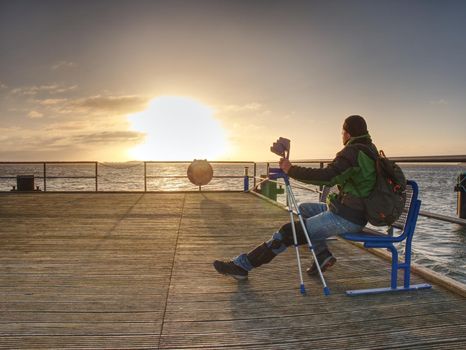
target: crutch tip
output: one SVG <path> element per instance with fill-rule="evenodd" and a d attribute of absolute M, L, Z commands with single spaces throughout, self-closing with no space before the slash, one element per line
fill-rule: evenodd
<path fill-rule="evenodd" d="M 306 293 L 306 291 L 303 283 L 301 286 L 300 284 L 300 291 L 302 295 L 305 295 Z"/>
<path fill-rule="evenodd" d="M 328 287 L 324 287 L 324 295 L 326 296 L 330 295 L 330 289 Z"/>

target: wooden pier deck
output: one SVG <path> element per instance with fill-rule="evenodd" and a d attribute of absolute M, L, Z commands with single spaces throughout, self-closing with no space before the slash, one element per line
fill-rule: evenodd
<path fill-rule="evenodd" d="M 0 194 L 0 349 L 354 349 L 466 349 L 466 299 L 439 287 L 417 292 L 355 297 L 346 297 L 343 290 L 370 287 L 384 287 L 389 285 L 389 264 L 379 258 L 343 241 L 329 242 L 339 262 L 325 274 L 332 294 L 324 297 L 319 279 L 304 278 L 309 295 L 300 296 L 294 250 L 289 250 L 269 264 L 253 272 L 247 282 L 240 283 L 216 273 L 211 266 L 215 258 L 229 257 L 253 247 L 270 236 L 289 217 L 286 212 L 250 194 L 236 193 L 67 193 Z M 309 263 L 309 254 L 303 250 L 305 264 Z M 414 282 L 421 283 L 421 278 L 413 276 Z"/>

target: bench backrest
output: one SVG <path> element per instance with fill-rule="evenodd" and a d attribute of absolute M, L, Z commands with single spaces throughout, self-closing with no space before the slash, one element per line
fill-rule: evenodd
<path fill-rule="evenodd" d="M 404 240 L 407 236 L 409 237 L 413 235 L 420 207 L 420 200 L 418 200 L 418 188 L 417 183 L 411 180 L 408 180 L 406 190 L 406 201 L 404 209 L 402 214 L 398 220 L 390 226 L 401 231 L 401 234 L 397 236 L 394 240 L 396 241 L 400 241 Z M 338 190 L 337 186 L 324 186 L 319 200 L 322 202 L 325 202 L 328 195 L 332 193 L 338 193 Z"/>
<path fill-rule="evenodd" d="M 419 194 L 418 186 L 416 182 L 408 179 L 407 184 L 406 192 L 407 196 L 406 201 L 405 208 L 402 215 L 392 226 L 402 230 L 402 234 L 398 237 L 396 241 L 400 241 L 406 238 L 411 241 L 415 229 L 420 208 L 421 202 L 418 198 L 418 192 Z"/>

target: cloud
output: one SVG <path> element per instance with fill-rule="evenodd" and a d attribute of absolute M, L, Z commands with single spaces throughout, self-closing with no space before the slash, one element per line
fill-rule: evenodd
<path fill-rule="evenodd" d="M 43 100 L 39 100 L 37 101 L 40 105 L 45 106 L 56 105 L 65 103 L 68 100 L 66 99 L 45 99 Z"/>
<path fill-rule="evenodd" d="M 130 131 L 109 131 L 111 132 L 103 131 L 105 132 L 90 133 L 82 134 L 73 136 L 70 141 L 83 144 L 111 144 L 118 143 L 116 144 L 127 143 L 138 143 L 143 141 L 145 134 L 140 132 Z"/>
<path fill-rule="evenodd" d="M 53 115 L 57 116 L 62 115 L 75 116 L 77 117 L 85 115 L 87 117 L 92 116 L 96 117 L 103 116 L 114 116 L 130 114 L 146 109 L 149 99 L 143 96 L 129 95 L 113 96 L 96 95 L 82 98 L 52 98 L 36 99 L 32 101 L 40 108 L 45 108 L 48 115 Z"/>
<path fill-rule="evenodd" d="M 36 110 L 33 110 L 28 113 L 28 117 L 32 119 L 38 118 L 42 118 L 43 117 L 43 113 L 35 111 Z"/>
<path fill-rule="evenodd" d="M 0 142 L 2 146 L 0 153 L 0 159 L 91 159 L 114 159 L 123 160 L 128 157 L 127 150 L 144 141 L 146 135 L 141 132 L 128 130 L 129 124 L 124 115 L 145 109 L 148 98 L 133 95 L 111 96 L 98 95 L 80 98 L 57 98 L 45 95 L 29 96 L 22 94 L 17 96 L 21 109 L 16 108 L 12 116 L 27 117 L 29 121 L 8 123 L 2 123 L 3 129 L 0 125 Z M 40 86 L 30 87 L 29 91 L 51 91 L 61 87 L 57 84 Z M 8 124 L 18 126 L 15 128 L 7 128 Z"/>
<path fill-rule="evenodd" d="M 0 142 L 2 142 L 2 146 L 4 146 L 3 143 L 7 140 L 11 138 L 9 135 L 18 135 L 18 134 L 21 130 L 22 129 L 16 126 L 14 127 L 0 127 Z"/>
<path fill-rule="evenodd" d="M 48 85 L 28 86 L 17 88 L 12 89 L 10 93 L 17 95 L 36 95 L 39 93 L 59 94 L 75 90 L 79 87 L 76 85 L 67 86 L 59 84 L 50 84 Z"/>
<path fill-rule="evenodd" d="M 103 127 L 97 123 L 93 120 L 89 120 L 69 120 L 49 123 L 42 128 L 47 132 L 53 132 L 57 130 L 61 130 L 63 132 L 82 132 L 87 130 L 91 131 Z"/>
<path fill-rule="evenodd" d="M 75 90 L 78 88 L 78 85 L 71 85 L 73 86 L 69 86 L 59 87 L 50 91 L 51 94 L 56 94 L 63 93 Z"/>
<path fill-rule="evenodd" d="M 254 130 L 262 130 L 267 120 L 272 113 L 265 105 L 257 102 L 250 102 L 243 104 L 232 104 L 220 106 L 216 108 L 216 116 L 223 121 L 226 126 L 227 124 L 229 131 L 230 129 L 234 135 L 239 129 L 239 133 L 244 132 L 244 125 L 247 125 L 249 131 Z"/>
<path fill-rule="evenodd" d="M 9 87 L 1 81 L 0 82 L 0 89 L 5 89 Z"/>
<path fill-rule="evenodd" d="M 91 150 L 98 152 L 106 149 L 111 150 L 134 146 L 139 143 L 144 139 L 145 135 L 139 132 L 122 130 L 108 131 L 99 132 L 78 130 L 65 130 L 61 129 L 49 130 L 45 133 L 40 129 L 30 129 L 18 127 L 0 128 L 0 142 L 2 142 L 2 151 L 6 155 L 10 152 L 27 152 L 32 155 L 47 151 L 65 151 L 76 154 L 77 150 Z"/>
<path fill-rule="evenodd" d="M 146 109 L 149 99 L 147 98 L 135 95 L 111 96 L 96 95 L 89 97 L 70 101 L 69 106 L 88 111 L 96 111 L 117 113 L 122 114 L 126 114 L 140 111 Z"/>
<path fill-rule="evenodd" d="M 435 105 L 448 105 L 448 101 L 442 98 L 441 99 L 433 100 L 430 101 L 430 104 Z"/>
<path fill-rule="evenodd" d="M 114 159 L 123 160 L 128 157 L 127 150 L 144 141 L 146 134 L 136 131 L 129 131 L 129 123 L 125 115 L 144 110 L 149 99 L 145 97 L 136 95 L 92 95 L 79 98 L 54 96 L 49 93 L 70 87 L 57 84 L 42 85 L 21 87 L 14 92 L 18 95 L 9 97 L 16 103 L 10 118 L 12 122 L 2 123 L 4 128 L 0 128 L 0 142 L 2 146 L 0 153 L 0 159 L 106 159 Z M 5 128 L 9 125 L 17 125 L 17 129 Z M 29 122 L 17 118 L 26 117 Z M 5 109 L 13 109 L 7 105 Z"/>
<path fill-rule="evenodd" d="M 6 128 L 0 128 L 0 133 L 1 135 L 0 140 L 2 143 L 2 148 L 4 152 L 25 151 L 35 151 L 37 148 L 42 149 L 53 144 L 56 139 L 59 138 L 50 133 L 45 133 L 41 130 L 37 130 L 20 127 L 10 127 Z"/>
<path fill-rule="evenodd" d="M 257 111 L 263 109 L 263 105 L 259 103 L 255 102 L 251 102 L 243 105 L 236 105 L 234 104 L 222 106 L 219 109 L 219 111 L 224 112 L 236 112 L 253 111 Z"/>
<path fill-rule="evenodd" d="M 77 89 L 79 85 L 68 85 L 53 83 L 40 85 L 25 86 L 14 88 L 9 92 L 17 98 L 22 100 L 17 103 L 17 105 L 27 106 L 28 110 L 40 110 L 47 115 L 70 115 L 75 114 L 76 116 L 85 114 L 97 116 L 106 114 L 117 115 L 123 115 L 138 112 L 145 110 L 150 99 L 148 97 L 137 95 L 105 95 L 101 94 L 81 97 L 53 96 L 73 91 Z"/>
<path fill-rule="evenodd" d="M 60 61 L 51 66 L 51 69 L 54 70 L 66 69 L 73 68 L 77 66 L 78 65 L 74 62 L 63 60 L 64 61 Z"/>
<path fill-rule="evenodd" d="M 251 102 L 241 105 L 233 104 L 221 106 L 216 108 L 216 110 L 220 115 L 233 116 L 236 118 L 242 118 L 240 117 L 249 118 L 254 118 L 262 120 L 262 117 L 269 115 L 271 111 L 267 109 L 263 104 L 256 102 Z"/>

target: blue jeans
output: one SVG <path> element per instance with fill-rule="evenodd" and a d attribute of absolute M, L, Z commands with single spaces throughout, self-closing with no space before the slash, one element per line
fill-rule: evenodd
<path fill-rule="evenodd" d="M 326 239 L 347 232 L 360 232 L 363 228 L 363 226 L 353 223 L 329 211 L 327 205 L 323 203 L 303 203 L 298 206 L 301 213 L 310 239 L 314 247 L 315 254 L 318 254 L 328 249 Z M 275 232 L 270 240 L 266 242 L 267 246 L 271 248 L 274 254 L 279 254 L 286 250 L 287 247 L 293 244 L 290 240 L 289 233 L 285 233 L 286 230 L 281 229 Z M 232 260 L 237 265 L 248 271 L 252 270 L 253 267 L 248 259 L 247 254 L 241 254 Z M 304 237 L 298 237 L 298 244 L 308 244 Z M 299 230 L 300 222 L 296 223 L 297 235 Z M 305 234 L 301 232 L 301 235 Z"/>

